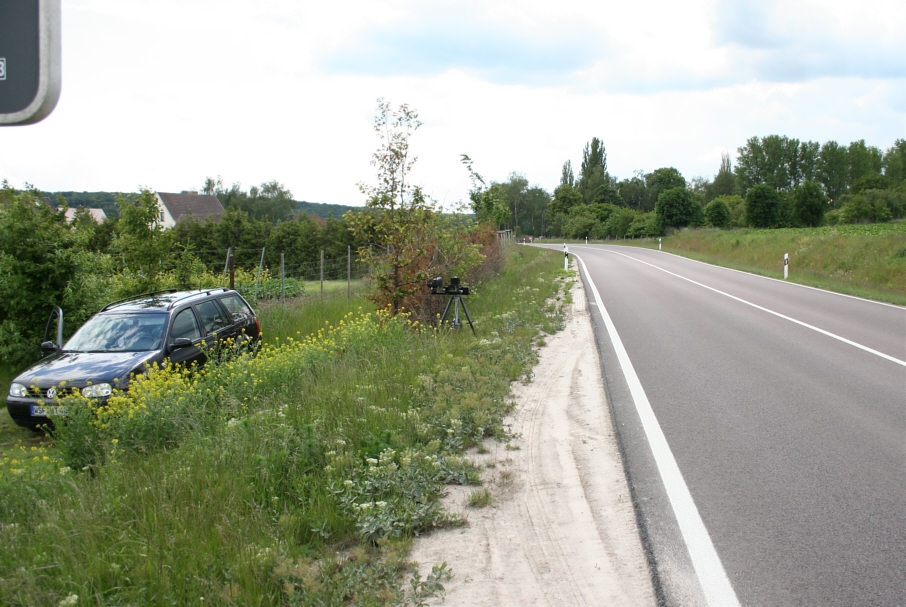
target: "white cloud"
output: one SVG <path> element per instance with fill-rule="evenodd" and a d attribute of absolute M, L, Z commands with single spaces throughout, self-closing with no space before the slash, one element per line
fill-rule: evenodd
<path fill-rule="evenodd" d="M 577 169 L 585 143 L 595 135 L 605 142 L 611 172 L 622 179 L 663 166 L 676 166 L 687 178 L 716 174 L 722 151 L 732 154 L 750 137 L 774 134 L 821 141 L 862 139 L 884 149 L 906 134 L 906 48 L 897 26 L 906 21 L 903 3 L 871 0 L 854 5 L 802 0 L 766 3 L 724 1 L 607 3 L 566 0 L 559 2 L 377 2 L 202 1 L 68 0 L 63 7 L 63 88 L 55 113 L 36 125 L 0 129 L 0 177 L 50 190 L 134 190 L 141 185 L 168 192 L 200 187 L 209 175 L 248 187 L 276 178 L 299 199 L 346 204 L 364 203 L 355 183 L 373 180 L 370 158 L 377 142 L 370 127 L 378 96 L 417 108 L 425 124 L 411 142 L 420 158 L 414 176 L 430 195 L 449 204 L 465 198 L 470 184 L 458 156 L 467 152 L 485 178 L 504 181 L 513 170 L 550 191 L 558 184 L 562 163 L 569 159 Z"/>

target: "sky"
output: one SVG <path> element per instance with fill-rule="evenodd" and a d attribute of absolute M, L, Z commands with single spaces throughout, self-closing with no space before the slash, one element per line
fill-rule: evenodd
<path fill-rule="evenodd" d="M 358 206 L 366 204 L 358 185 L 378 181 L 370 159 L 380 144 L 372 126 L 379 98 L 416 109 L 423 124 L 409 142 L 418 159 L 411 180 L 446 209 L 467 200 L 471 183 L 459 157 L 467 153 L 486 181 L 506 181 L 513 172 L 551 193 L 559 183 L 563 163 L 570 160 L 577 174 L 585 145 L 595 136 L 605 144 L 609 173 L 621 180 L 662 167 L 675 167 L 688 179 L 715 176 L 724 152 L 733 159 L 749 138 L 776 134 L 798 139 L 846 144 L 860 139 L 885 151 L 906 134 L 906 5 L 902 0 L 596 0 L 494 0 L 470 1 L 398 0 L 62 0 L 62 88 L 53 114 L 33 125 L 0 128 L 0 176 L 16 188 L 30 184 L 43 191 L 178 191 L 202 189 L 207 176 L 246 189 L 276 179 L 299 200 Z"/>

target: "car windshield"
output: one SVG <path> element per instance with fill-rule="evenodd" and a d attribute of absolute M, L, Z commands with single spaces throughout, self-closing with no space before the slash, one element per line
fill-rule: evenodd
<path fill-rule="evenodd" d="M 164 314 L 105 314 L 92 317 L 68 340 L 63 349 L 67 351 L 90 352 L 133 352 L 154 350 L 160 347 L 168 316 Z"/>

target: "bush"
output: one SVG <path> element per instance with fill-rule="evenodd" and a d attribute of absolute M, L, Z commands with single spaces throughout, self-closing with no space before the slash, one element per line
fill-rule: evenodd
<path fill-rule="evenodd" d="M 759 184 L 752 187 L 746 194 L 746 221 L 748 225 L 758 228 L 771 228 L 779 226 L 782 218 L 781 199 L 777 191 L 765 184 Z"/>
<path fill-rule="evenodd" d="M 691 192 L 684 187 L 674 187 L 663 192 L 658 196 L 655 211 L 664 225 L 678 228 L 687 226 L 695 222 L 701 211 L 700 206 Z"/>
<path fill-rule="evenodd" d="M 719 228 L 726 227 L 731 218 L 729 207 L 724 200 L 718 199 L 714 199 L 705 207 L 705 215 L 708 225 Z"/>

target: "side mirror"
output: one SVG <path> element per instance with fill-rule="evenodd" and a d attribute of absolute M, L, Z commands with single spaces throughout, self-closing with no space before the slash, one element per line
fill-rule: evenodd
<path fill-rule="evenodd" d="M 192 340 L 185 338 L 176 338 L 170 345 L 169 350 L 172 351 L 178 349 L 187 347 L 192 345 Z"/>
<path fill-rule="evenodd" d="M 55 343 L 51 341 L 43 341 L 40 345 L 43 355 L 46 355 L 60 350 L 61 347 Z"/>

